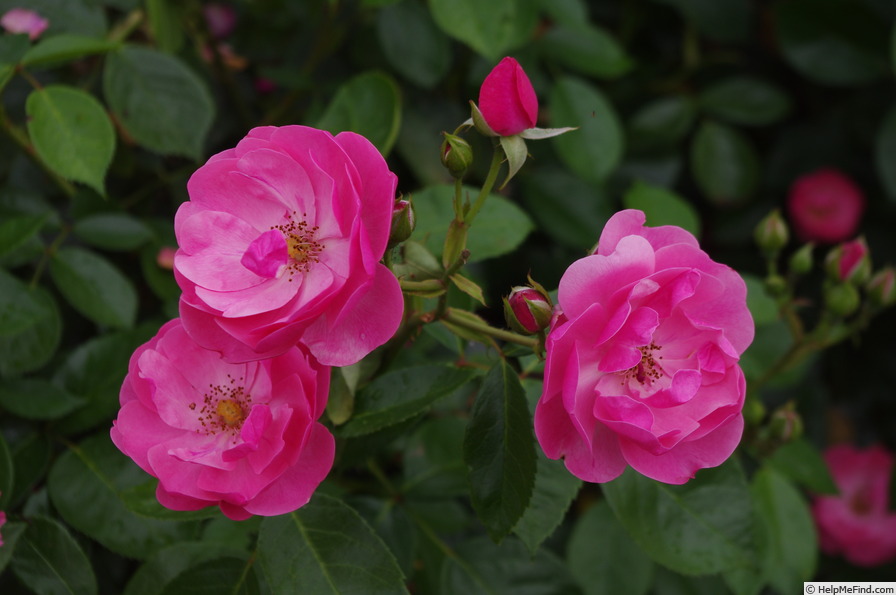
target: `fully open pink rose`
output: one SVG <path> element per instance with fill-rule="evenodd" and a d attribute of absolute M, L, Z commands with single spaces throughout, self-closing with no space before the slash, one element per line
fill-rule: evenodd
<path fill-rule="evenodd" d="M 791 186 L 787 201 L 788 212 L 797 234 L 802 240 L 831 244 L 850 239 L 855 235 L 865 208 L 865 199 L 861 191 L 852 180 L 836 169 L 822 169 L 800 177 Z"/>
<path fill-rule="evenodd" d="M 512 136 L 535 126 L 538 112 L 538 101 L 531 82 L 518 62 L 513 57 L 505 57 L 489 74 L 483 81 L 480 90 L 478 107 L 486 122 L 493 131 L 502 136 Z"/>
<path fill-rule="evenodd" d="M 743 429 L 744 375 L 736 362 L 753 339 L 754 325 L 746 304 L 746 286 L 733 269 L 711 260 L 690 233 L 676 226 L 644 227 L 645 217 L 641 211 L 627 210 L 615 214 L 604 227 L 596 253 L 574 262 L 560 280 L 557 312 L 548 337 L 544 390 L 535 412 L 535 433 L 548 458 L 564 458 L 568 471 L 589 482 L 606 482 L 620 475 L 628 465 L 644 475 L 666 483 L 681 484 L 692 478 L 698 469 L 717 466 L 727 459 L 739 442 Z"/>
<path fill-rule="evenodd" d="M 821 549 L 830 555 L 841 554 L 853 564 L 864 566 L 874 566 L 896 559 L 896 513 L 889 512 L 889 487 L 893 464 L 893 455 L 879 445 L 861 451 L 849 445 L 840 445 L 829 448 L 823 456 L 840 491 L 840 495 L 816 497 L 813 506 L 813 513 L 819 532 Z"/>
<path fill-rule="evenodd" d="M 159 479 L 157 498 L 162 505 L 175 510 L 195 510 L 217 504 L 225 515 L 238 521 L 254 514 L 267 516 L 287 513 L 304 505 L 331 468 L 334 457 L 334 437 L 317 421 L 325 407 L 329 385 L 329 370 L 296 346 L 273 359 L 239 364 L 225 363 L 218 353 L 201 348 L 187 335 L 177 318 L 164 325 L 155 337 L 134 352 L 120 394 L 121 409 L 110 433 L 114 444 L 148 473 Z"/>
<path fill-rule="evenodd" d="M 180 206 L 174 222 L 179 249 L 175 258 L 175 275 L 183 292 L 180 310 L 185 329 L 202 346 L 222 352 L 227 361 L 247 361 L 281 354 L 300 340 L 322 364 L 342 366 L 355 363 L 393 335 L 403 316 L 403 298 L 395 276 L 380 261 L 387 247 L 397 180 L 375 147 L 362 136 L 347 131 L 338 135 L 302 126 L 254 128 L 235 148 L 215 155 L 194 174 L 187 185 L 191 200 Z"/>

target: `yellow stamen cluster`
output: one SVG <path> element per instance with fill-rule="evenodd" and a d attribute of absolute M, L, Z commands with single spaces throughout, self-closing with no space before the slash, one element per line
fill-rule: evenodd
<path fill-rule="evenodd" d="M 654 352 L 663 349 L 652 341 L 649 345 L 638 347 L 642 354 L 641 360 L 634 366 L 622 372 L 622 380 L 620 384 L 624 385 L 633 379 L 642 385 L 651 386 L 654 381 L 658 380 L 664 376 L 664 372 L 658 360 L 664 359 L 662 356 L 655 356 Z"/>
<path fill-rule="evenodd" d="M 290 260 L 287 269 L 290 282 L 294 275 L 308 272 L 312 265 L 319 262 L 319 256 L 324 246 L 315 239 L 319 226 L 310 227 L 306 221 L 307 214 L 303 213 L 300 218 L 297 212 L 293 211 L 288 221 L 282 224 L 270 227 L 280 231 L 285 236 Z"/>
<path fill-rule="evenodd" d="M 203 433 L 207 435 L 217 434 L 223 431 L 229 433 L 236 441 L 242 425 L 248 414 L 252 400 L 252 396 L 247 393 L 242 385 L 244 378 L 235 379 L 227 374 L 229 382 L 222 385 L 209 385 L 208 391 L 204 394 L 198 412 L 198 419 L 201 427 L 197 429 L 197 433 Z M 192 410 L 196 410 L 197 402 L 192 402 L 187 406 Z"/>

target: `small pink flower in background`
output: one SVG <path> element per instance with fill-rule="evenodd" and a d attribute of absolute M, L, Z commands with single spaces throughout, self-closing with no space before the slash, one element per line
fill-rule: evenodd
<path fill-rule="evenodd" d="M 853 564 L 861 566 L 876 566 L 896 559 L 896 512 L 889 511 L 889 487 L 893 465 L 893 455 L 881 446 L 874 446 L 863 450 L 847 445 L 840 445 L 829 448 L 823 455 L 840 492 L 838 496 L 820 496 L 815 498 L 812 510 L 819 532 L 821 549 L 831 555 L 842 555 Z"/>
<path fill-rule="evenodd" d="M 257 362 L 229 365 L 215 352 L 201 348 L 191 340 L 177 319 L 166 323 L 155 337 L 134 352 L 120 394 L 121 409 L 110 433 L 114 444 L 149 474 L 158 478 L 157 499 L 172 510 L 195 510 L 217 504 L 227 517 L 240 521 L 252 515 L 272 516 L 290 512 L 304 505 L 331 468 L 334 456 L 334 438 L 317 420 L 325 408 L 329 385 L 329 370 L 295 346 L 279 357 Z"/>
<path fill-rule="evenodd" d="M 268 94 L 274 92 L 277 88 L 277 84 L 273 80 L 263 77 L 257 77 L 254 81 L 254 87 L 257 92 L 261 94 Z"/>
<path fill-rule="evenodd" d="M 746 305 L 746 286 L 735 270 L 711 260 L 690 233 L 676 226 L 644 227 L 645 217 L 641 211 L 627 210 L 613 215 L 603 230 L 596 253 L 574 262 L 561 277 L 558 294 L 558 311 L 548 335 L 544 390 L 535 413 L 535 435 L 548 458 L 564 458 L 568 471 L 589 482 L 606 482 L 618 477 L 628 465 L 648 477 L 670 484 L 686 483 L 698 470 L 724 463 L 740 441 L 744 423 L 742 415 L 746 382 L 737 360 L 752 341 L 755 327 Z"/>
<path fill-rule="evenodd" d="M 165 246 L 160 248 L 156 258 L 157 265 L 161 268 L 167 270 L 173 270 L 174 266 L 174 259 L 177 249 L 169 246 Z"/>
<path fill-rule="evenodd" d="M 0 511 L 0 527 L 1 527 L 6 523 L 7 519 L 5 511 Z M 4 544 L 2 537 L 2 534 L 0 534 L 0 546 L 1 548 Z"/>
<path fill-rule="evenodd" d="M 832 244 L 847 240 L 855 236 L 865 207 L 865 200 L 861 191 L 852 180 L 836 169 L 822 169 L 800 177 L 791 187 L 787 201 L 787 206 L 790 217 L 797 234 L 802 240 Z"/>
<path fill-rule="evenodd" d="M 478 108 L 489 127 L 500 136 L 510 136 L 518 134 L 527 129 L 535 127 L 538 111 L 538 101 L 533 86 L 519 63 L 513 57 L 505 57 L 489 74 L 482 83 L 480 90 Z"/>
<path fill-rule="evenodd" d="M 48 20 L 40 16 L 37 12 L 22 8 L 15 8 L 6 12 L 0 19 L 0 24 L 7 32 L 15 34 L 22 33 L 28 34 L 32 41 L 38 39 L 43 32 L 48 28 L 49 24 Z"/>
<path fill-rule="evenodd" d="M 376 148 L 362 136 L 347 131 L 338 135 L 302 126 L 254 128 L 235 148 L 216 155 L 194 173 L 187 186 L 191 199 L 180 206 L 175 219 L 175 231 L 180 247 L 175 258 L 175 276 L 183 292 L 179 311 L 186 330 L 201 346 L 221 352 L 227 361 L 249 361 L 279 355 L 301 341 L 323 365 L 352 365 L 393 336 L 403 316 L 403 297 L 396 277 L 380 262 L 389 238 L 397 180 Z"/>
<path fill-rule="evenodd" d="M 203 5 L 202 10 L 209 32 L 214 38 L 221 39 L 230 36 L 236 27 L 237 19 L 237 14 L 233 7 L 229 5 L 216 3 L 208 3 Z"/>

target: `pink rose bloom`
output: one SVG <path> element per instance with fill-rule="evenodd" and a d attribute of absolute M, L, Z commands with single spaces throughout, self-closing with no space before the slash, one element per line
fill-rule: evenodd
<path fill-rule="evenodd" d="M 893 455 L 879 445 L 861 451 L 849 445 L 840 445 L 829 448 L 823 455 L 841 494 L 835 496 L 819 496 L 814 501 L 812 510 L 819 532 L 821 549 L 831 555 L 841 554 L 853 564 L 863 566 L 874 566 L 896 559 L 896 514 L 889 512 L 889 485 L 893 464 Z"/>
<path fill-rule="evenodd" d="M 665 483 L 683 484 L 699 470 L 723 463 L 738 445 L 742 433 L 745 380 L 737 360 L 753 339 L 754 325 L 746 304 L 746 286 L 736 271 L 709 258 L 692 234 L 676 226 L 644 227 L 645 214 L 633 209 L 615 214 L 605 225 L 596 253 L 574 262 L 563 275 L 558 290 L 558 311 L 547 339 L 544 389 L 535 414 L 535 432 L 545 454 L 552 459 L 564 458 L 568 471 L 589 482 L 607 482 L 619 476 L 628 465 L 646 476 Z"/>
<path fill-rule="evenodd" d="M 38 39 L 43 32 L 48 28 L 49 24 L 48 20 L 42 17 L 36 12 L 22 8 L 15 8 L 6 12 L 0 19 L 0 24 L 7 32 L 15 34 L 23 33 L 28 34 L 32 41 Z"/>
<path fill-rule="evenodd" d="M 531 82 L 518 62 L 513 57 L 505 57 L 489 74 L 481 84 L 478 107 L 489 127 L 500 136 L 512 136 L 535 126 L 538 112 L 538 101 Z"/>
<path fill-rule="evenodd" d="M 833 244 L 849 239 L 855 235 L 865 207 L 865 199 L 860 189 L 847 177 L 836 169 L 822 169 L 801 177 L 792 184 L 787 201 L 787 208 L 797 234 L 802 240 Z"/>
<path fill-rule="evenodd" d="M 389 235 L 397 180 L 376 148 L 362 136 L 347 131 L 337 135 L 304 126 L 256 127 L 233 149 L 214 155 L 187 183 L 191 200 L 181 205 L 175 217 L 175 231 L 180 247 L 175 258 L 175 275 L 183 292 L 179 311 L 186 330 L 201 346 L 221 352 L 227 361 L 248 361 L 278 355 L 301 341 L 322 364 L 338 366 L 353 364 L 393 336 L 403 315 L 403 299 L 397 279 L 379 260 L 384 256 Z"/>
<path fill-rule="evenodd" d="M 156 336 L 133 353 L 120 395 L 121 409 L 110 433 L 114 444 L 149 474 L 159 479 L 156 495 L 161 504 L 173 510 L 195 510 L 217 504 L 230 519 L 241 520 L 253 515 L 273 516 L 291 512 L 307 503 L 316 487 L 330 471 L 334 457 L 334 438 L 317 420 L 325 408 L 329 385 L 329 370 L 296 346 L 280 356 L 257 362 L 231 364 L 223 361 L 218 353 L 201 348 L 190 339 L 177 318 L 165 324 Z"/>

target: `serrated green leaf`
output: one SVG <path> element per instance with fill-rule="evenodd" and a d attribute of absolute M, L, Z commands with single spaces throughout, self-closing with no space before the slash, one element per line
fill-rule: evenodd
<path fill-rule="evenodd" d="M 37 378 L 7 380 L 0 388 L 0 405 L 9 412 L 26 419 L 39 420 L 50 420 L 62 417 L 86 403 L 85 399 L 70 394 L 63 389 L 45 380 Z"/>
<path fill-rule="evenodd" d="M 818 555 L 818 546 L 814 522 L 804 499 L 788 480 L 771 467 L 765 467 L 757 472 L 752 481 L 751 492 L 760 527 L 760 542 L 764 547 L 763 576 L 779 593 L 798 592 L 803 582 L 811 580 L 815 573 Z"/>
<path fill-rule="evenodd" d="M 530 502 L 535 481 L 536 463 L 532 422 L 524 392 L 517 373 L 502 359 L 491 370 L 485 378 L 474 403 L 464 442 L 464 460 L 468 466 L 472 504 L 493 540 L 497 543 L 510 532 L 522 516 Z"/>
<path fill-rule="evenodd" d="M 719 81 L 702 90 L 698 98 L 701 107 L 708 113 L 719 118 L 735 124 L 758 126 L 772 124 L 787 115 L 791 108 L 790 98 L 785 92 L 765 80 L 748 76 L 734 76 Z"/>
<path fill-rule="evenodd" d="M 40 368 L 53 356 L 59 344 L 61 333 L 61 318 L 54 300 L 47 291 L 39 287 L 30 290 L 24 283 L 0 269 L 0 377 L 9 377 Z"/>
<path fill-rule="evenodd" d="M 15 473 L 14 489 L 10 495 L 10 502 L 14 505 L 33 493 L 33 489 L 37 482 L 44 480 L 49 465 L 53 450 L 48 437 L 42 432 L 34 431 L 17 440 L 11 451 Z M 6 535 L 5 527 L 1 532 Z"/>
<path fill-rule="evenodd" d="M 107 56 L 103 81 L 104 94 L 113 112 L 124 127 L 137 142 L 150 150 L 163 154 L 181 155 L 198 159 L 202 154 L 205 138 L 214 117 L 214 104 L 207 88 L 200 78 L 177 58 L 149 48 L 133 46 L 125 46 Z"/>
<path fill-rule="evenodd" d="M 341 86 L 316 125 L 335 134 L 342 131 L 353 131 L 366 137 L 385 156 L 389 153 L 397 138 L 401 120 L 401 99 L 398 87 L 392 77 L 382 72 L 371 71 L 357 75 Z"/>
<path fill-rule="evenodd" d="M 12 252 L 23 245 L 36 235 L 48 218 L 48 214 L 42 214 L 40 215 L 25 215 L 10 217 L 0 223 L 0 257 Z"/>
<path fill-rule="evenodd" d="M 473 377 L 473 371 L 443 366 L 432 365 L 408 368 L 384 374 L 362 390 L 356 397 L 354 413 L 351 419 L 339 429 L 339 436 L 350 437 L 365 435 L 401 422 L 427 410 L 435 401 L 450 394 L 462 386 Z"/>
<path fill-rule="evenodd" d="M 0 64 L 8 66 L 14 65 L 20 62 L 23 56 L 28 52 L 31 47 L 31 43 L 28 34 L 9 34 L 8 32 L 0 38 Z"/>
<path fill-rule="evenodd" d="M 677 95 L 656 99 L 646 104 L 634 113 L 628 123 L 629 137 L 633 146 L 651 148 L 658 146 L 666 146 L 676 143 L 685 137 L 692 127 L 696 114 L 696 106 L 694 100 L 687 96 Z"/>
<path fill-rule="evenodd" d="M 212 542 L 185 542 L 176 544 L 158 551 L 145 562 L 131 577 L 126 586 L 123 595 L 161 595 L 168 584 L 185 571 L 207 561 L 226 556 L 238 558 L 244 553 L 239 548 Z"/>
<path fill-rule="evenodd" d="M 786 477 L 816 494 L 837 494 L 839 491 L 831 475 L 830 470 L 819 452 L 807 441 L 803 439 L 797 439 L 778 448 L 767 461 L 768 465 Z"/>
<path fill-rule="evenodd" d="M 591 84 L 577 78 L 565 77 L 557 80 L 550 93 L 549 104 L 552 116 L 552 124 L 560 126 L 574 126 L 580 128 L 576 132 L 556 137 L 552 141 L 560 157 L 573 172 L 587 180 L 598 182 L 605 180 L 619 165 L 624 151 L 624 135 L 619 119 L 611 103 Z"/>
<path fill-rule="evenodd" d="M 201 562 L 185 570 L 168 583 L 162 591 L 160 595 L 181 595 L 187 593 L 191 595 L 218 595 L 224 593 L 235 595 L 257 595 L 261 593 L 255 573 L 250 563 L 241 558 L 218 558 Z"/>
<path fill-rule="evenodd" d="M 393 556 L 358 513 L 337 499 L 317 493 L 307 505 L 290 514 L 267 518 L 262 522 L 258 543 L 258 556 L 270 589 L 275 593 L 288 593 L 301 584 L 304 591 L 318 595 L 352 593 L 407 594 L 402 573 Z"/>
<path fill-rule="evenodd" d="M 758 570 L 758 563 L 754 550 L 753 515 L 749 491 L 741 470 L 736 461 L 730 460 L 718 468 L 701 470 L 689 483 L 679 486 L 662 484 L 646 477 L 629 468 L 618 478 L 602 485 L 604 493 L 618 519 L 641 548 L 656 561 L 678 572 L 686 574 L 709 574 L 737 568 Z"/>
<path fill-rule="evenodd" d="M 156 520 L 142 517 L 128 510 L 121 498 L 122 491 L 147 481 L 147 474 L 114 447 L 108 435 L 108 430 L 74 445 L 57 459 L 48 476 L 48 489 L 53 505 L 68 524 L 99 542 L 112 551 L 133 558 L 146 558 L 163 547 L 195 537 L 198 531 L 197 523 Z"/>
<path fill-rule="evenodd" d="M 466 247 L 470 252 L 469 263 L 476 262 L 511 252 L 523 241 L 534 226 L 524 211 L 504 197 L 492 194 L 487 199 L 475 222 L 468 232 Z M 434 254 L 441 255 L 448 222 L 454 218 L 453 205 L 454 185 L 429 186 L 414 194 L 414 202 L 417 221 L 414 237 L 421 242 Z M 472 187 L 463 186 L 464 196 L 476 197 L 478 190 Z"/>
<path fill-rule="evenodd" d="M 121 44 L 117 42 L 95 37 L 72 34 L 61 34 L 45 38 L 29 49 L 21 60 L 22 64 L 33 68 L 71 61 L 89 55 L 104 53 L 118 48 Z"/>
<path fill-rule="evenodd" d="M 414 564 L 417 557 L 418 536 L 413 523 L 404 506 L 399 505 L 392 498 L 386 499 L 367 497 L 351 498 L 348 503 L 360 514 L 383 541 L 395 558 L 402 571 L 406 576 L 410 576 L 414 570 Z"/>
<path fill-rule="evenodd" d="M 443 564 L 440 583 L 442 593 L 461 594 L 465 593 L 495 595 L 514 594 L 537 595 L 568 595 L 577 591 L 565 565 L 554 554 L 542 549 L 533 557 L 517 539 L 509 538 L 499 545 L 492 544 L 487 538 L 481 537 L 466 541 L 454 548 L 458 556 L 446 558 Z"/>
<path fill-rule="evenodd" d="M 401 75 L 424 88 L 432 88 L 446 75 L 451 65 L 452 54 L 450 41 L 436 25 L 430 13 L 423 5 L 416 2 L 401 2 L 389 6 L 379 11 L 377 18 L 377 29 L 380 45 L 391 66 Z"/>
<path fill-rule="evenodd" d="M 531 499 L 528 507 L 513 529 L 514 533 L 523 541 L 530 553 L 534 554 L 545 540 L 552 535 L 563 520 L 569 507 L 581 488 L 583 482 L 569 472 L 562 461 L 548 459 L 539 448 L 537 454 L 536 476 Z"/>
<path fill-rule="evenodd" d="M 150 338 L 157 328 L 153 326 L 137 328 L 133 331 L 104 335 L 85 342 L 71 352 L 57 369 L 52 381 L 70 394 L 86 399 L 85 405 L 58 422 L 55 427 L 56 431 L 64 435 L 80 433 L 114 417 L 119 405 L 119 394 L 128 366 L 129 360 L 136 347 Z"/>
<path fill-rule="evenodd" d="M 601 27 L 590 24 L 585 20 L 573 26 L 556 26 L 549 29 L 539 41 L 540 48 L 551 61 L 565 66 L 581 74 L 607 79 L 618 78 L 631 70 L 633 63 L 626 51 L 610 33 Z"/>
<path fill-rule="evenodd" d="M 739 204 L 751 197 L 757 186 L 759 175 L 759 160 L 755 150 L 747 139 L 738 131 L 728 126 L 710 121 L 702 123 L 693 139 L 691 149 L 691 166 L 693 175 L 700 188 L 709 200 L 719 206 Z"/>
<path fill-rule="evenodd" d="M 577 520 L 567 547 L 567 557 L 571 572 L 586 595 L 601 595 L 607 593 L 624 593 L 628 595 L 645 595 L 651 586 L 654 572 L 654 563 L 630 537 L 614 515 L 606 501 L 600 501 L 591 507 Z"/>
<path fill-rule="evenodd" d="M 56 253 L 51 261 L 50 272 L 56 287 L 73 307 L 86 317 L 97 323 L 119 328 L 129 328 L 134 325 L 137 307 L 137 294 L 132 282 L 128 279 L 111 263 L 97 254 L 81 248 L 70 247 L 61 249 Z"/>
<path fill-rule="evenodd" d="M 18 578 L 33 591 L 42 595 L 69 595 L 80 594 L 89 595 L 97 593 L 97 583 L 90 562 L 78 544 L 61 524 L 49 518 L 39 516 L 31 519 L 24 533 L 18 540 L 11 563 L 11 568 Z"/>
<path fill-rule="evenodd" d="M 86 243 L 107 250 L 129 251 L 138 248 L 148 241 L 154 236 L 151 229 L 139 219 L 123 213 L 99 213 L 76 220 L 72 232 Z"/>
<path fill-rule="evenodd" d="M 462 456 L 464 435 L 466 428 L 466 420 L 454 417 L 427 419 L 414 433 L 408 441 L 404 451 L 404 476 L 400 491 L 416 501 L 439 501 L 464 495 L 468 492 L 467 473 Z"/>
<path fill-rule="evenodd" d="M 64 178 L 87 184 L 101 194 L 105 194 L 104 179 L 115 149 L 115 131 L 102 105 L 91 95 L 78 89 L 62 85 L 51 85 L 30 93 L 26 101 L 27 129 L 37 155 L 52 170 Z"/>
<path fill-rule="evenodd" d="M 674 225 L 681 227 L 690 232 L 699 238 L 701 234 L 701 224 L 699 216 L 695 208 L 682 197 L 667 189 L 651 185 L 638 180 L 626 193 L 622 200 L 626 208 L 643 210 L 647 217 L 647 224 L 651 226 Z"/>
<path fill-rule="evenodd" d="M 537 12 L 534 3 L 529 0 L 492 0 L 485 2 L 474 0 L 429 0 L 428 4 L 436 23 L 449 35 L 459 40 L 489 59 L 495 61 L 528 38 L 537 23 Z"/>

